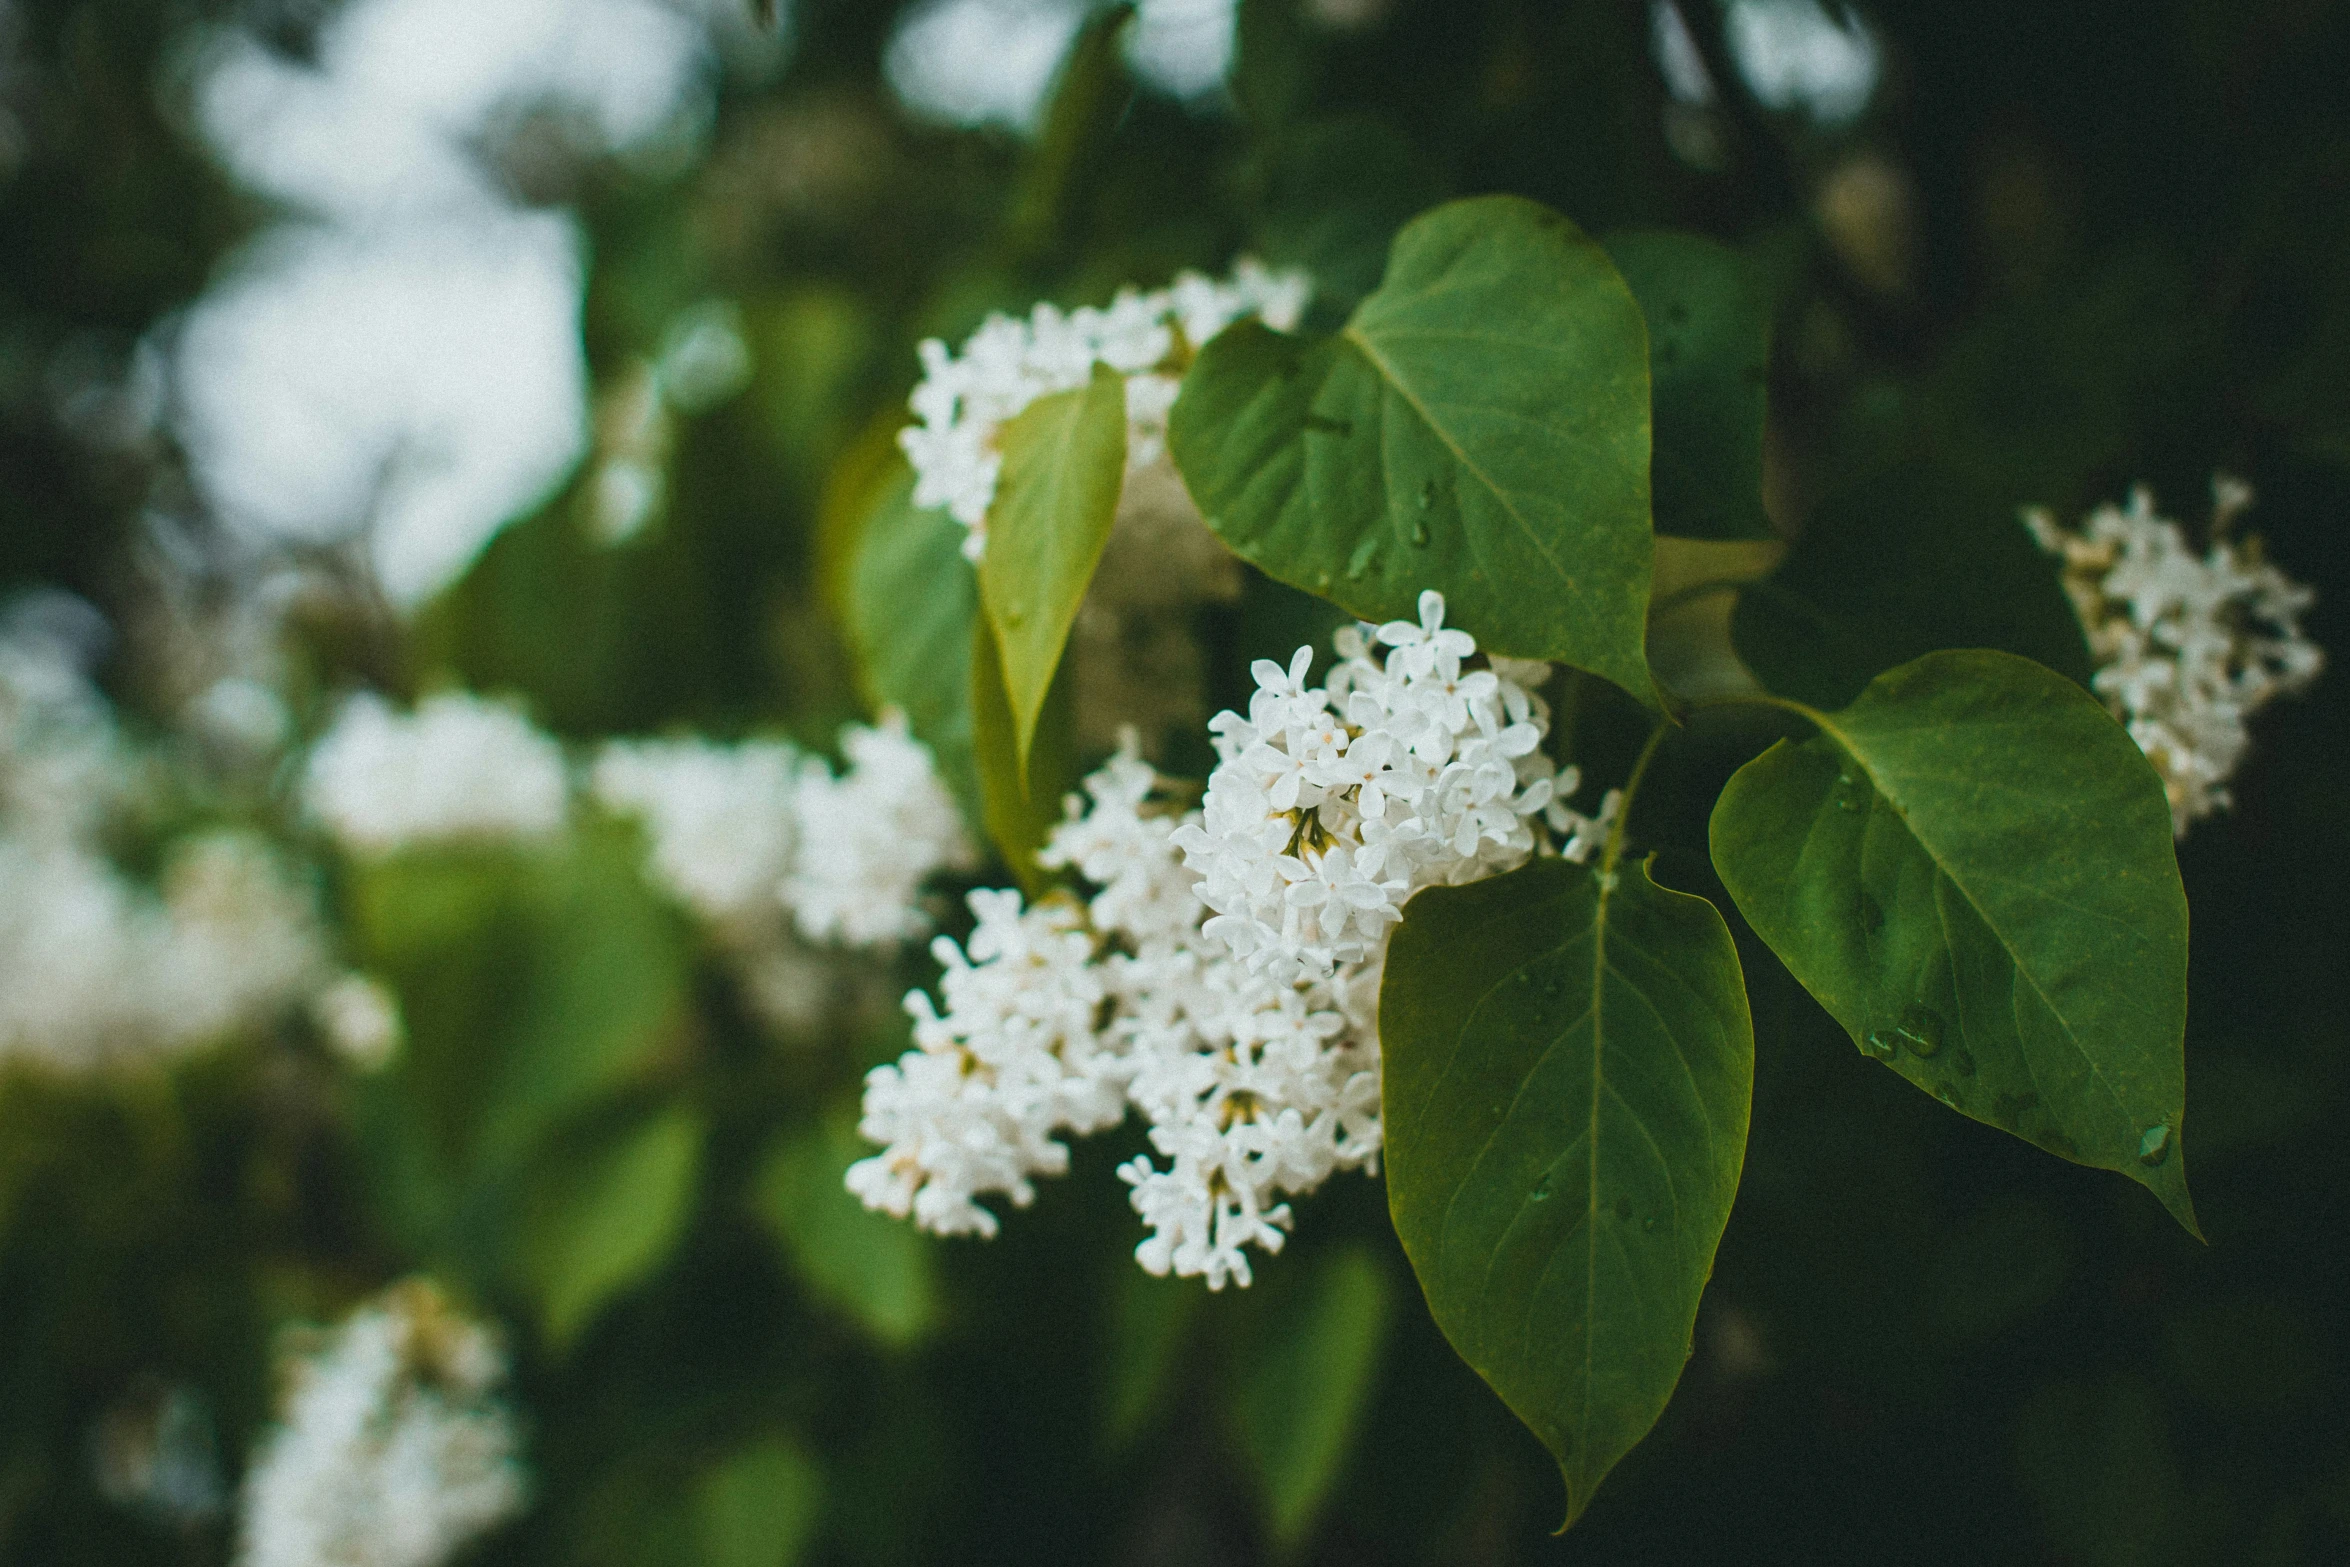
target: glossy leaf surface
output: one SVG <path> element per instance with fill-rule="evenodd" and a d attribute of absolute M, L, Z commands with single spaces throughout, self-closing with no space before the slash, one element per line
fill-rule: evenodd
<path fill-rule="evenodd" d="M 1655 1423 L 1677 1383 L 1743 1163 L 1753 1074 L 1752 1029 L 1737 957 L 1721 915 L 1707 901 L 1656 886 L 1643 866 L 1620 866 L 1612 878 L 1561 860 L 1544 860 L 1489 881 L 1419 893 L 1392 939 L 1379 1005 L 1389 1194 L 1393 1220 L 1438 1323 L 1455 1348 L 1553 1452 L 1567 1486 L 1567 1522 L 1582 1514 L 1600 1480 Z"/>
<path fill-rule="evenodd" d="M 1877 678 L 1849 708 L 1816 716 L 1816 737 L 1777 745 L 1733 776 L 1714 810 L 1710 834 L 1716 869 L 1754 929 L 1863 1050 L 1955 1109 L 2080 1163 L 2118 1171 L 2149 1187 L 2190 1231 L 2196 1229 L 2181 1154 L 2188 914 L 2162 785 L 2128 736 L 2081 687 L 2030 661 L 1994 651 L 1936 652 Z"/>
<path fill-rule="evenodd" d="M 1334 337 L 1308 341 L 1243 321 L 1212 340 L 1191 369 L 1171 418 L 1170 440 L 1179 467 L 1212 527 L 1239 553 L 1270 574 L 1372 620 L 1413 617 L 1421 590 L 1444 591 L 1452 619 L 1492 652 L 1562 661 L 1601 674 L 1646 701 L 1652 693 L 1641 643 L 1651 568 L 1648 351 L 1639 309 L 1603 249 L 1555 212 L 1520 198 L 1490 197 L 1444 204 L 1409 224 L 1395 240 L 1384 281 Z"/>
<path fill-rule="evenodd" d="M 1012 717 L 1016 763 L 1024 777 L 1039 721 L 1079 608 L 1099 562 L 1115 518 L 1126 464 L 1125 379 L 1098 363 L 1086 388 L 1042 397 L 1005 425 L 1001 437 L 1003 466 L 988 518 L 986 551 L 978 570 L 980 597 L 1002 660 L 1002 678 Z"/>

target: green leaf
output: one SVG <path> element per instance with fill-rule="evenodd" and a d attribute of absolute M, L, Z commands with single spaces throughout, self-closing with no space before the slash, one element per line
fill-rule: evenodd
<path fill-rule="evenodd" d="M 1172 452 L 1211 526 L 1239 553 L 1276 578 L 1329 598 L 1364 619 L 1413 618 L 1422 589 L 1446 593 L 1449 617 L 1496 653 L 1566 662 L 1602 675 L 1645 701 L 1654 695 L 1641 646 L 1651 567 L 1648 350 L 1638 307 L 1603 250 L 1557 213 L 1515 197 L 1450 202 L 1413 221 L 1395 239 L 1385 279 L 1335 337 L 1306 341 L 1243 321 L 1208 343 L 1186 377 L 1169 425 Z"/>
<path fill-rule="evenodd" d="M 1115 521 L 1126 461 L 1125 381 L 1118 373 L 1097 362 L 1086 388 L 1042 397 L 1008 423 L 1001 435 L 1002 469 L 988 517 L 986 553 L 977 571 L 981 601 L 1001 656 L 1003 681 L 1013 720 L 1016 765 L 1024 782 L 1037 726 L 1078 611 Z"/>
<path fill-rule="evenodd" d="M 497 983 L 520 999 L 511 1032 L 496 1055 L 482 1117 L 479 1157 L 496 1162 L 520 1156 L 564 1117 L 644 1075 L 676 1037 L 689 1000 L 689 962 L 679 923 L 653 896 L 644 877 L 641 839 L 625 824 L 582 825 L 570 835 L 569 852 L 551 861 L 526 886 L 535 938 L 526 964 L 498 975 Z"/>
<path fill-rule="evenodd" d="M 801 1284 L 817 1299 L 853 1321 L 884 1346 L 903 1347 L 919 1340 L 937 1320 L 939 1303 L 931 1243 L 910 1224 L 869 1211 L 843 1186 L 847 1166 L 875 1151 L 857 1135 L 854 1113 L 837 1113 L 777 1141 L 761 1167 L 752 1191 L 756 1213 L 777 1237 Z"/>
<path fill-rule="evenodd" d="M 1854 699 L 1872 677 L 1930 651 L 1972 647 L 1995 648 L 2033 659 L 2085 685 L 2091 669 L 2079 621 L 2060 584 L 2060 564 L 2034 544 L 2011 501 L 1940 465 L 1912 462 L 1871 476 L 1825 500 L 1807 521 L 1800 538 L 1769 581 L 1740 595 L 1731 627 L 1738 655 L 1770 691 L 1818 707 L 1839 707 Z"/>
<path fill-rule="evenodd" d="M 1130 1448 L 1183 1390 L 1175 1374 L 1183 1361 L 1182 1351 L 1206 1294 L 1195 1281 L 1152 1276 L 1123 1256 L 1116 1259 L 1116 1277 L 1110 1288 L 1111 1341 L 1102 1379 L 1105 1442 L 1113 1453 Z"/>
<path fill-rule="evenodd" d="M 704 1567 L 791 1567 L 805 1555 L 822 1517 L 823 1474 L 815 1459 L 797 1442 L 774 1436 L 741 1450 L 709 1470 L 696 1490 L 694 1511 Z"/>
<path fill-rule="evenodd" d="M 980 619 L 976 577 L 961 551 L 966 531 L 946 510 L 913 506 L 914 474 L 901 458 L 864 528 L 849 574 L 849 630 L 867 700 L 877 709 L 893 707 L 905 712 L 912 733 L 930 747 L 941 774 L 975 823 L 980 816 L 971 709 L 973 625 Z"/>
<path fill-rule="evenodd" d="M 1300 1277 L 1268 1280 L 1258 1288 L 1266 1292 L 1235 1368 L 1233 1414 L 1241 1445 L 1262 1491 L 1276 1548 L 1287 1552 L 1302 1543 L 1338 1479 L 1370 1396 L 1393 1311 L 1385 1277 L 1375 1256 L 1357 1246 L 1330 1252 Z"/>
<path fill-rule="evenodd" d="M 568 1347 L 612 1298 L 650 1273 L 672 1248 L 690 1213 L 700 1160 L 702 1126 L 690 1109 L 679 1107 L 613 1135 L 557 1150 L 537 1168 L 525 1201 L 524 1273 L 538 1299 L 548 1337 L 559 1348 Z"/>
<path fill-rule="evenodd" d="M 1552 1451 L 1567 1486 L 1567 1524 L 1583 1513 L 1600 1481 L 1657 1421 L 1678 1379 L 1743 1164 L 1753 1073 L 1752 1029 L 1736 953 L 1720 914 L 1705 900 L 1656 886 L 1643 865 L 1605 873 L 1546 859 L 1489 881 L 1417 894 L 1392 939 L 1379 1005 L 1389 1200 L 1396 1227 L 1438 1324 L 1459 1353 Z"/>
<path fill-rule="evenodd" d="M 1608 235 L 1602 242 L 1638 302 L 1647 324 L 1653 404 L 1652 497 L 1656 529 L 1661 534 L 1710 539 L 1753 539 L 1773 536 L 1762 502 L 1762 455 L 1772 317 L 1770 298 L 1738 251 L 1698 235 L 1671 231 L 1631 231 Z"/>
<path fill-rule="evenodd" d="M 2082 688 L 2027 660 L 1991 650 L 1934 653 L 1877 678 L 1849 708 L 1808 715 L 1821 732 L 1800 744 L 1782 742 L 1738 771 L 1721 796 L 1711 821 L 1712 859 L 1738 906 L 1762 938 L 1862 1048 L 1948 1105 L 2069 1159 L 2126 1174 L 2150 1188 L 2190 1232 L 2196 1230 L 2181 1153 L 2188 914 L 2162 785 L 2129 737 Z"/>
<path fill-rule="evenodd" d="M 1021 883 L 1032 896 L 1054 881 L 1034 860 L 1052 825 L 1062 819 L 1062 800 L 1077 785 L 1072 680 L 1067 672 L 1055 679 L 1039 715 L 1033 748 L 1024 769 L 1016 753 L 1015 725 L 991 629 L 983 616 L 973 623 L 974 645 L 967 667 L 971 678 L 974 751 L 982 818 L 988 834 Z"/>

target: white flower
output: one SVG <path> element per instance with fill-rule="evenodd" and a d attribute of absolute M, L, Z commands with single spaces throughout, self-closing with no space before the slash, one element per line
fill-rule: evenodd
<path fill-rule="evenodd" d="M 390 1064 L 405 1041 L 405 1029 L 397 998 L 384 984 L 364 974 L 347 973 L 322 989 L 311 1000 L 311 1014 L 326 1042 L 338 1056 L 360 1072 L 374 1072 Z"/>
<path fill-rule="evenodd" d="M 1105 309 L 1085 307 L 1066 313 L 1051 304 L 1038 304 L 1026 320 L 991 315 L 956 355 L 935 338 L 920 345 L 925 376 L 908 401 L 917 421 L 899 439 L 916 472 L 915 505 L 945 508 L 969 529 L 964 552 L 974 561 L 985 551 L 985 520 L 1002 466 L 997 444 L 1000 427 L 1040 397 L 1085 386 L 1097 362 L 1126 376 L 1129 475 L 1165 459 L 1166 420 L 1188 357 L 1231 322 L 1252 313 L 1283 331 L 1296 326 L 1310 293 L 1303 274 L 1273 272 L 1244 259 L 1227 283 L 1186 272 L 1168 289 L 1145 293 L 1122 290 Z"/>
<path fill-rule="evenodd" d="M 2211 544 L 2201 556 L 2190 547 L 2178 525 L 2156 514 L 2147 489 L 2134 490 L 2126 507 L 2102 506 L 2077 530 L 2063 529 L 2044 511 L 2026 510 L 2024 520 L 2043 549 L 2063 557 L 2065 587 L 2085 630 L 2095 665 L 2091 685 L 2153 763 L 2165 784 L 2177 833 L 2232 803 L 2226 785 L 2249 748 L 2248 717 L 2275 698 L 2304 690 L 2322 668 L 2323 654 L 2301 631 L 2300 620 L 2315 595 L 2263 559 L 2256 540 L 2238 543 L 2229 538 L 2236 518 L 2252 503 L 2251 490 L 2239 481 L 2216 476 Z"/>
<path fill-rule="evenodd" d="M 612 742 L 600 754 L 590 774 L 590 791 L 606 809 L 642 816 L 649 837 L 651 865 L 660 884 L 681 903 L 708 920 L 736 919 L 772 906 L 791 867 L 798 838 L 795 805 L 804 761 L 796 748 L 782 742 L 751 742 L 729 747 L 698 739 Z"/>
<path fill-rule="evenodd" d="M 1430 591 L 1420 596 L 1420 620 L 1352 629 L 1338 640 L 1342 657 L 1319 689 L 1306 685 L 1311 650 L 1301 649 L 1287 668 L 1259 660 L 1249 715 L 1220 714 L 1211 726 L 1220 761 L 1209 780 L 1200 818 L 1174 835 L 1215 917 L 1205 927 L 1250 967 L 1284 978 L 1328 978 L 1341 966 L 1370 961 L 1411 894 L 1423 886 L 1456 883 L 1511 869 L 1540 851 L 1587 859 L 1614 810 L 1612 795 L 1595 821 L 1565 804 L 1579 776 L 1553 772 L 1538 748 L 1548 726 L 1547 709 L 1530 688 L 1546 667 L 1505 660 L 1465 669 L 1477 650 L 1472 636 L 1443 624 L 1444 599 Z"/>
<path fill-rule="evenodd" d="M 382 855 L 412 846 L 533 837 L 561 828 L 567 811 L 567 783 L 561 749 L 513 707 L 456 691 L 428 696 L 411 715 L 401 716 L 371 692 L 352 696 L 310 755 L 304 781 L 304 803 L 342 845 L 359 854 Z"/>
<path fill-rule="evenodd" d="M 238 1567 L 437 1567 L 474 1539 L 521 1511 L 525 1494 L 512 1419 L 495 1391 L 505 1376 L 504 1356 L 487 1332 L 456 1315 L 428 1283 L 394 1286 L 290 1363 L 279 1425 L 262 1441 L 244 1485 Z"/>
<path fill-rule="evenodd" d="M 791 797 L 799 849 L 780 895 L 794 913 L 799 930 L 811 940 L 838 940 L 860 945 L 893 942 L 921 934 L 930 924 L 917 899 L 923 883 L 941 869 L 967 867 L 974 858 L 957 806 L 936 775 L 929 750 L 909 736 L 902 715 L 891 713 L 876 727 L 850 726 L 841 739 L 850 768 L 838 778 L 813 761 L 802 770 Z"/>

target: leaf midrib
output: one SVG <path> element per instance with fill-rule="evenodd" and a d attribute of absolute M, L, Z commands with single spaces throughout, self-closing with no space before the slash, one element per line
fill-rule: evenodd
<path fill-rule="evenodd" d="M 1349 320 L 1340 335 L 1364 355 L 1385 384 L 1394 390 L 1441 442 L 1457 464 L 1473 476 L 1490 494 L 1531 546 L 1566 587 L 1573 588 L 1573 580 L 1558 557 L 1549 548 L 1529 520 L 1511 501 L 1511 492 L 1504 490 L 1492 476 L 1472 460 L 1444 424 L 1438 421 L 1426 405 L 1355 321 Z"/>

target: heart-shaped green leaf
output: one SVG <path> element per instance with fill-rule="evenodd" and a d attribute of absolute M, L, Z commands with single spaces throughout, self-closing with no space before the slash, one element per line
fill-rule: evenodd
<path fill-rule="evenodd" d="M 1632 231 L 1608 235 L 1602 242 L 1643 311 L 1648 331 L 1653 403 L 1652 499 L 1657 533 L 1703 539 L 1759 539 L 1773 536 L 1761 498 L 1763 433 L 1772 319 L 1769 297 L 1739 252 L 1701 235 L 1672 231 Z"/>
<path fill-rule="evenodd" d="M 1656 886 L 1642 865 L 1604 873 L 1546 859 L 1494 880 L 1419 893 L 1392 939 L 1379 1004 L 1390 1212 L 1437 1321 L 1455 1348 L 1553 1452 L 1568 1487 L 1567 1522 L 1582 1514 L 1600 1480 L 1655 1423 L 1676 1384 L 1742 1168 L 1752 1084 L 1752 1030 L 1739 965 L 1727 928 L 1710 902 Z"/>
<path fill-rule="evenodd" d="M 1564 218 L 1530 201 L 1498 196 L 1448 203 L 1416 219 L 1396 237 L 1384 281 L 1334 338 L 1302 340 L 1244 321 L 1209 342 L 1187 375 L 1169 424 L 1172 452 L 1211 526 L 1239 553 L 1276 578 L 1329 598 L 1363 619 L 1411 618 L 1423 589 L 1446 593 L 1449 616 L 1493 652 L 1572 663 L 1653 701 L 1642 645 L 1651 566 L 1648 346 L 1638 306 L 1603 250 Z"/>
<path fill-rule="evenodd" d="M 2149 1187 L 2189 1231 L 2196 1229 L 2181 1154 L 2188 919 L 2163 787 L 2130 738 L 2080 686 L 2019 656 L 1982 650 L 1933 653 L 1876 678 L 1849 708 L 1809 715 L 1821 732 L 1805 742 L 1778 744 L 1735 774 L 1711 817 L 1712 856 L 1726 886 L 1759 935 L 1864 1050 L 1953 1108 L 2078 1162 L 2121 1172 Z"/>
<path fill-rule="evenodd" d="M 1086 388 L 1042 397 L 1005 425 L 1000 438 L 1002 469 L 988 516 L 986 550 L 978 571 L 981 600 L 1001 656 L 1003 682 L 1012 716 L 1015 762 L 1024 780 L 1038 722 L 1078 611 L 1115 520 L 1127 455 L 1124 377 L 1098 363 Z"/>

